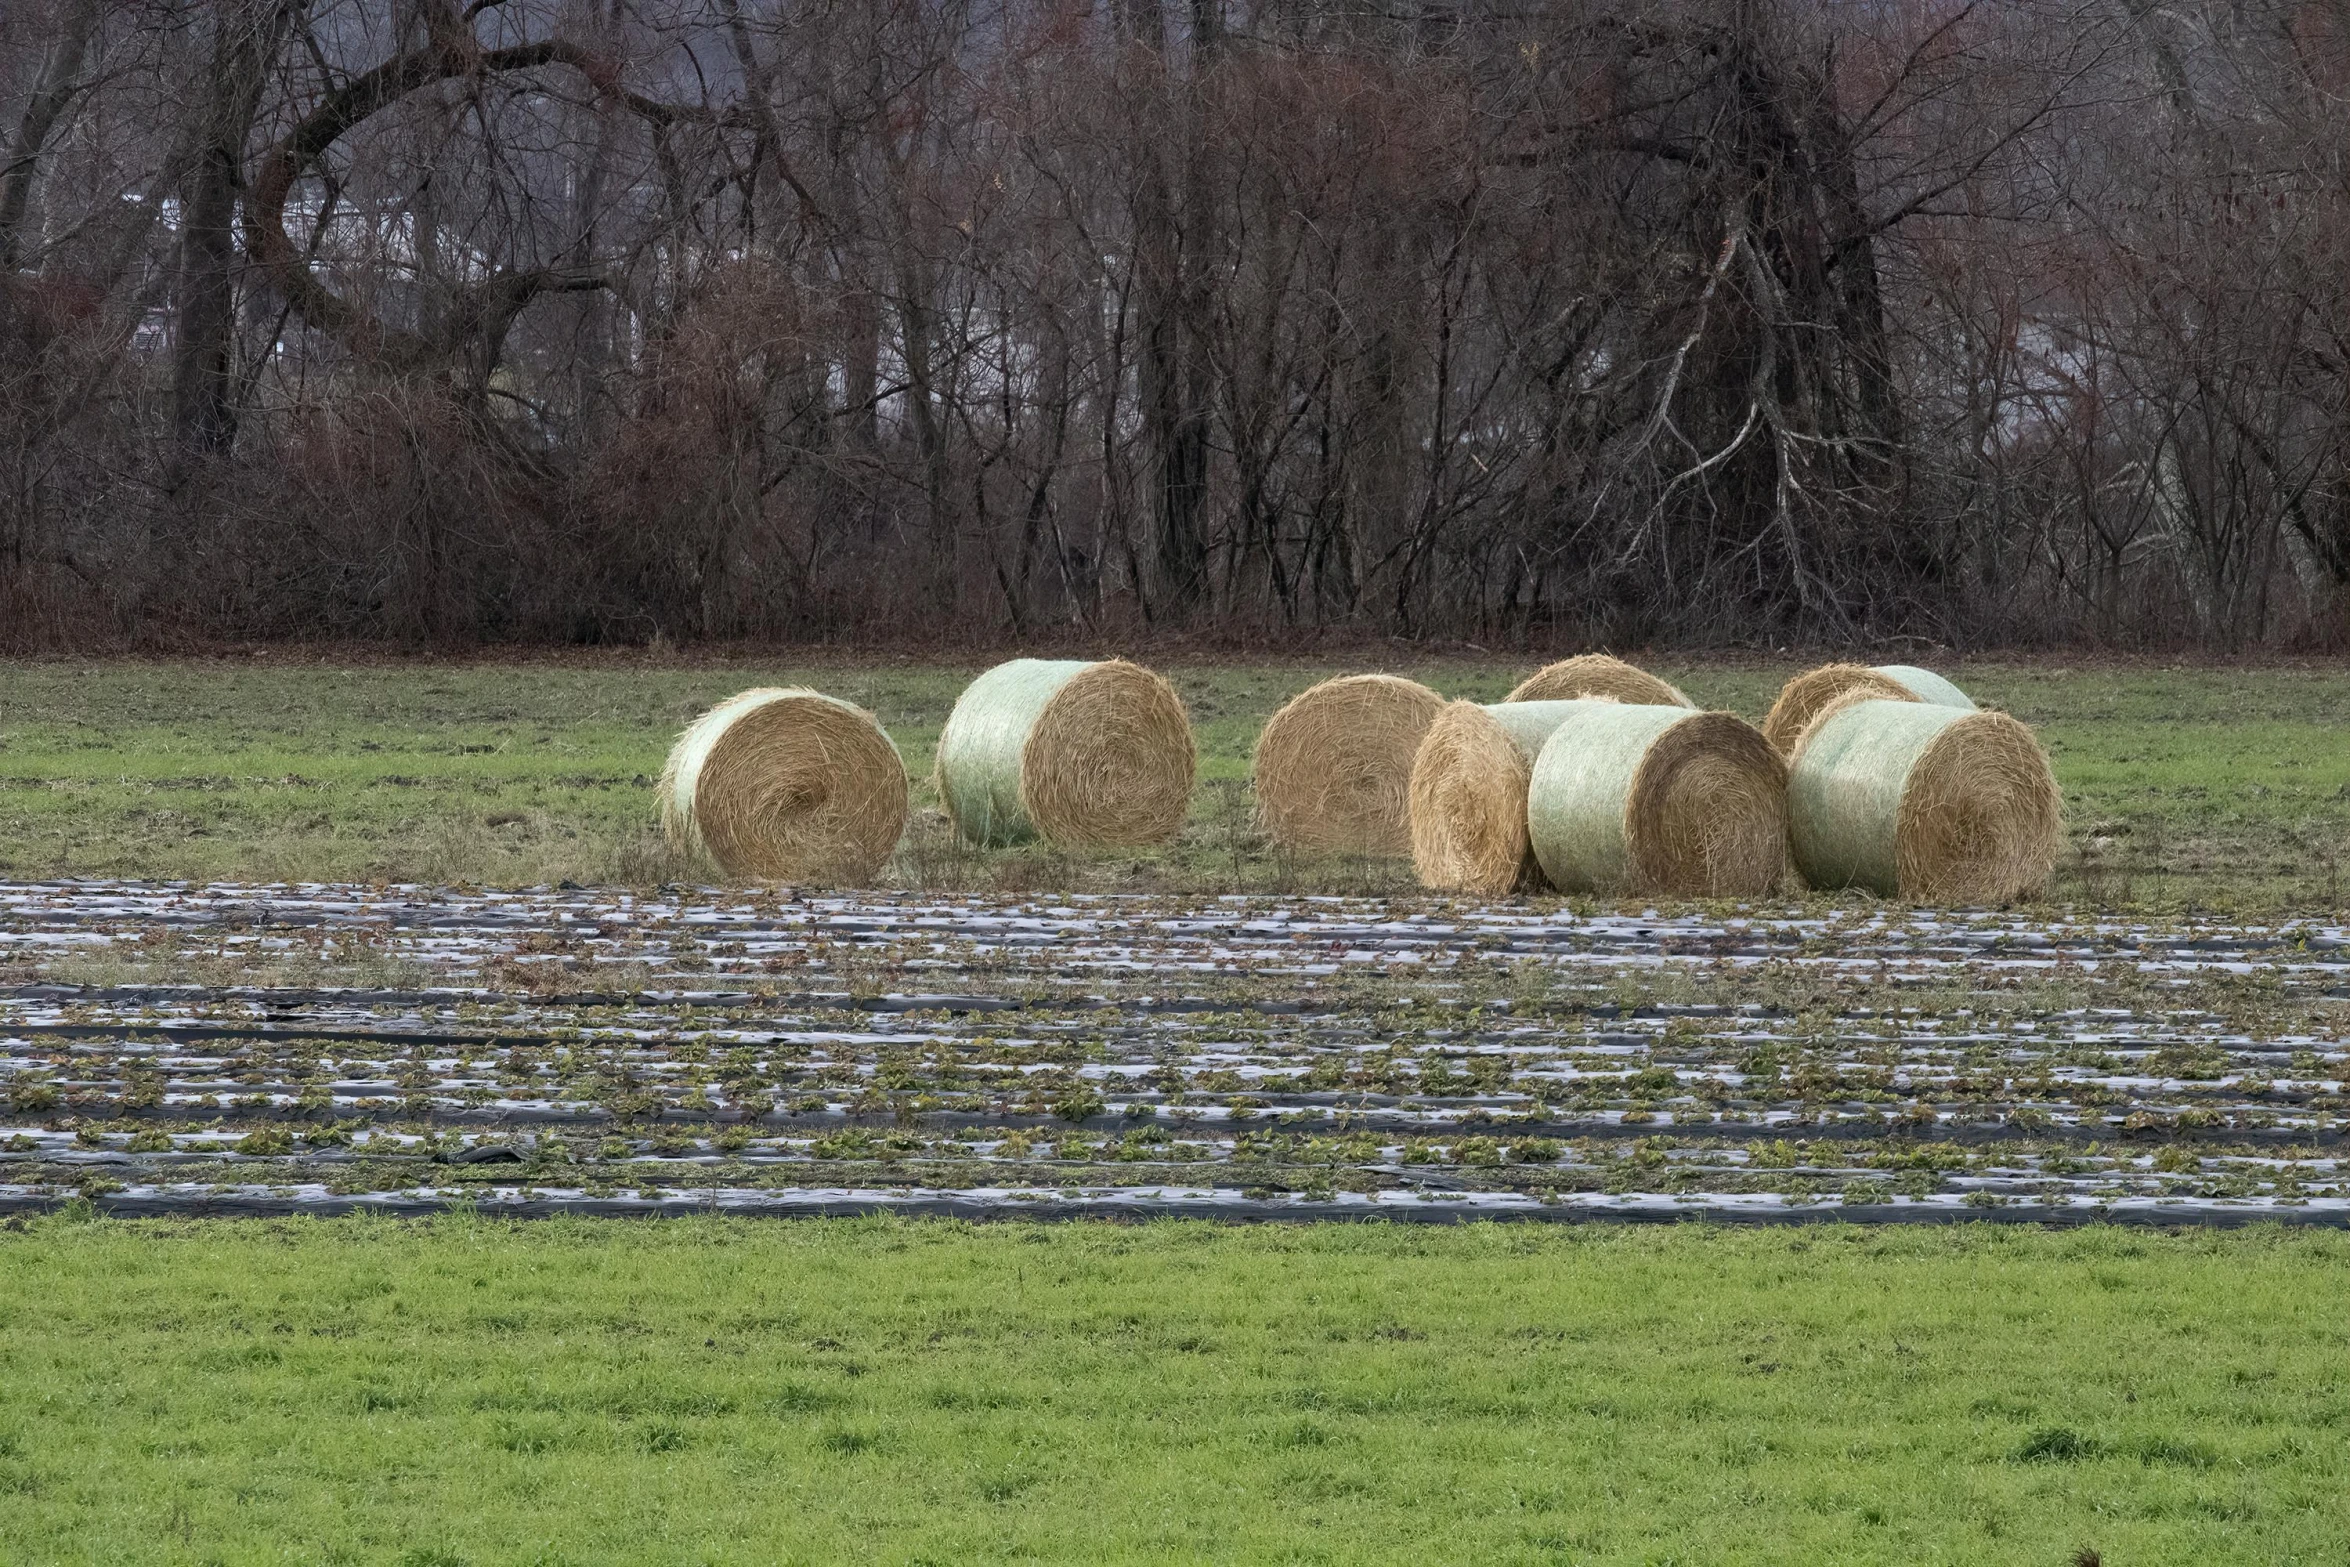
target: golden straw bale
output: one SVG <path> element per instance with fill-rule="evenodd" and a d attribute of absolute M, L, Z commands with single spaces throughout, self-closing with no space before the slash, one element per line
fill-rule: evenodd
<path fill-rule="evenodd" d="M 784 880 L 864 880 L 880 868 L 898 843 L 908 815 L 908 781 L 899 752 L 871 714 L 835 698 L 804 689 L 756 688 L 739 693 L 710 710 L 680 735 L 668 758 L 658 787 L 664 833 L 677 852 L 706 856 L 730 877 Z"/>
<path fill-rule="evenodd" d="M 1316 684 L 1281 707 L 1265 725 L 1256 747 L 1253 775 L 1262 823 L 1273 840 L 1290 848 L 1391 856 L 1411 853 L 1408 789 L 1414 760 L 1427 729 L 1445 703 L 1433 690 L 1406 678 L 1375 674 L 1339 677 Z"/>
<path fill-rule="evenodd" d="M 1077 847 L 1142 845 L 1170 839 L 1183 826 L 1196 772 L 1196 749 L 1186 709 L 1170 683 L 1132 662 L 1016 659 L 990 669 L 964 690 L 940 735 L 935 776 L 942 801 L 966 839 L 978 845 L 1007 845 L 1037 837 Z"/>
<path fill-rule="evenodd" d="M 1857 886 L 1912 901 L 1951 904 L 2002 904 L 2043 888 L 2056 860 L 2061 824 L 2061 798 L 2046 756 L 2028 727 L 2006 714 L 1923 702 L 1887 700 L 1856 691 L 1821 711 L 1797 743 L 1790 765 L 1790 838 L 1797 869 L 1814 888 Z"/>
<path fill-rule="evenodd" d="M 1682 692 L 1662 679 L 1606 654 L 1583 654 L 1552 663 L 1524 680 L 1504 699 L 1509 702 L 1524 702 L 1600 698 L 1636 705 L 1666 705 L 1687 708 L 1694 706 Z"/>
<path fill-rule="evenodd" d="M 1508 702 L 1484 705 L 1457 700 L 1446 705 L 1431 724 L 1415 758 L 1409 785 L 1412 854 L 1419 879 L 1429 888 L 1491 894 L 1542 886 L 1541 869 L 1530 854 L 1526 810 L 1532 762 L 1552 732 L 1577 712 L 1600 703 L 1589 701 Z"/>
<path fill-rule="evenodd" d="M 1762 733 L 1781 754 L 1789 754 L 1810 722 L 1831 703 L 1855 691 L 1887 700 L 1918 701 L 1968 710 L 1976 706 L 1967 694 L 1939 674 L 1915 666 L 1895 665 L 1873 667 L 1850 663 L 1831 663 L 1796 675 L 1787 682 L 1763 722 Z"/>
<path fill-rule="evenodd" d="M 1787 767 L 1756 728 L 1731 714 L 1652 705 L 1592 704 L 1553 730 L 1534 764 L 1526 809 L 1531 847 L 1549 883 L 1563 892 L 1700 897 L 1749 897 L 1769 894 L 1781 880 L 1787 864 Z"/>

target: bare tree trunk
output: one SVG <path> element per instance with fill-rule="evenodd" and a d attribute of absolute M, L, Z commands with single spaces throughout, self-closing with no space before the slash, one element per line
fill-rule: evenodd
<path fill-rule="evenodd" d="M 603 227 L 623 114 L 610 97 L 600 97 L 594 108 L 594 127 L 588 163 L 577 179 L 568 222 L 572 239 L 565 263 L 585 274 L 602 275 L 608 259 Z M 575 303 L 576 348 L 569 378 L 573 425 L 583 439 L 592 438 L 612 357 L 620 302 L 610 290 L 584 291 Z M 611 0 L 596 22 L 604 35 L 600 41 L 617 56 L 624 24 L 620 0 Z"/>
<path fill-rule="evenodd" d="M 23 251 L 22 235 L 44 150 L 81 84 L 79 80 L 102 9 L 97 0 L 74 0 L 64 11 L 57 38 L 45 58 L 40 76 L 0 168 L 0 274 L 14 271 L 21 263 Z"/>
<path fill-rule="evenodd" d="M 843 316 L 843 394 L 846 444 L 857 452 L 871 453 L 879 447 L 880 369 L 884 315 L 877 280 L 878 268 L 858 180 L 859 158 L 870 154 L 868 138 L 860 128 L 835 121 L 826 138 L 833 208 L 840 216 L 831 250 Z"/>
<path fill-rule="evenodd" d="M 952 615 L 958 599 L 959 511 L 950 491 L 951 467 L 947 424 L 949 389 L 941 386 L 937 372 L 939 313 L 938 264 L 928 250 L 924 225 L 913 199 L 918 160 L 925 156 L 919 136 L 904 151 L 886 135 L 881 143 L 890 190 L 896 311 L 906 383 L 903 399 L 921 463 L 927 537 L 928 599 L 941 615 Z"/>
<path fill-rule="evenodd" d="M 1212 411 L 1216 396 L 1216 376 L 1206 340 L 1213 311 L 1219 241 L 1217 173 L 1207 134 L 1208 95 L 1226 45 L 1222 0 L 1191 0 L 1191 69 L 1182 153 L 1185 163 L 1176 300 L 1176 350 L 1181 360 L 1180 400 L 1170 432 L 1169 460 L 1164 473 L 1167 565 L 1176 603 L 1191 609 L 1205 608 L 1215 589 L 1207 535 L 1208 475 Z"/>
<path fill-rule="evenodd" d="M 1190 253 L 1164 149 L 1164 128 L 1155 120 L 1173 107 L 1164 19 L 1159 0 L 1119 0 L 1118 17 L 1127 50 L 1129 113 L 1154 117 L 1154 123 L 1138 124 L 1130 193 L 1136 266 L 1134 335 L 1137 341 L 1137 374 L 1161 605 L 1178 618 L 1198 605 L 1206 590 L 1206 547 L 1201 516 L 1205 496 L 1206 426 L 1204 412 L 1192 401 L 1200 383 L 1192 359 L 1188 316 L 1197 303 L 1186 265 Z M 1197 136 L 1196 124 L 1186 128 L 1186 136 Z M 1196 165 L 1186 156 L 1186 174 Z"/>
<path fill-rule="evenodd" d="M 168 476 L 169 488 L 178 489 L 203 460 L 227 452 L 234 443 L 236 416 L 232 356 L 238 248 L 235 220 L 245 143 L 256 116 L 266 72 L 283 32 L 286 14 L 278 0 L 217 0 L 210 69 L 200 107 L 201 135 L 183 206 L 173 368 L 174 454 Z"/>

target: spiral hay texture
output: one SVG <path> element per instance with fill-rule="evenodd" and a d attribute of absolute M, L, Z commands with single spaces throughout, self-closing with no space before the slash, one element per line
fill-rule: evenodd
<path fill-rule="evenodd" d="M 2028 727 L 2007 715 L 1925 702 L 1888 700 L 1857 692 L 1823 710 L 1798 742 L 1789 768 L 1790 839 L 1798 871 L 1815 888 L 1859 887 L 1912 901 L 1951 904 L 2000 904 L 2042 888 L 2052 870 L 2060 838 L 2060 796 L 2047 759 Z"/>
<path fill-rule="evenodd" d="M 1835 701 L 1856 692 L 1888 700 L 1921 702 L 1972 711 L 1976 705 L 1959 687 L 1934 672 L 1911 665 L 1871 666 L 1836 662 L 1800 674 L 1788 680 L 1765 719 L 1761 732 L 1780 753 L 1789 755 L 1812 720 Z"/>
<path fill-rule="evenodd" d="M 1520 683 L 1504 700 L 1512 703 L 1598 698 L 1638 705 L 1663 705 L 1689 708 L 1694 705 L 1681 691 L 1661 679 L 1607 654 L 1585 654 L 1552 663 Z"/>
<path fill-rule="evenodd" d="M 781 880 L 863 881 L 880 868 L 898 843 L 908 816 L 908 782 L 901 756 L 871 714 L 838 699 L 804 689 L 758 688 L 739 693 L 709 711 L 679 735 L 658 785 L 664 834 L 675 851 L 708 857 L 729 877 Z"/>
<path fill-rule="evenodd" d="M 1733 715 L 1667 706 L 1590 703 L 1552 731 L 1532 768 L 1526 810 L 1530 846 L 1546 880 L 1562 892 L 1699 897 L 1762 896 L 1777 887 L 1787 864 L 1787 767 L 1756 728 Z"/>
<path fill-rule="evenodd" d="M 1173 687 L 1156 674 L 1121 659 L 1097 662 L 1019 659 L 992 668 L 965 689 L 940 736 L 935 776 L 941 799 L 966 840 L 980 846 L 1002 846 L 1038 838 L 1073 847 L 1133 846 L 1164 841 L 1181 829 L 1194 784 L 1196 752 L 1187 712 Z"/>
<path fill-rule="evenodd" d="M 1254 784 L 1264 829 L 1274 841 L 1289 848 L 1400 857 L 1411 853 L 1409 786 L 1414 760 L 1425 734 L 1445 703 L 1434 691 L 1414 681 L 1389 675 L 1358 675 L 1325 680 L 1292 699 L 1272 716 L 1260 735 L 1254 759 Z"/>
<path fill-rule="evenodd" d="M 1428 888 L 1494 894 L 1541 885 L 1541 869 L 1530 852 L 1527 825 L 1528 788 L 1534 760 L 1553 731 L 1580 711 L 1609 703 L 1590 701 L 1534 701 L 1483 705 L 1459 700 L 1446 705 L 1431 724 L 1415 758 L 1409 786 L 1412 855 L 1417 875 Z"/>

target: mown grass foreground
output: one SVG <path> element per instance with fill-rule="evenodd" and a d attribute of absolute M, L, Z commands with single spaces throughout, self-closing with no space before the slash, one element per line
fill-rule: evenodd
<path fill-rule="evenodd" d="M 1668 1228 L 1059 1226 L 908 1223 L 287 1222 L 160 1226 L 56 1217 L 0 1230 L 0 1558 L 12 1562 L 690 1563 L 1067 1561 L 1822 1562 L 2122 1563 L 2339 1563 L 2350 1531 L 2350 1237 L 2330 1233 Z"/>

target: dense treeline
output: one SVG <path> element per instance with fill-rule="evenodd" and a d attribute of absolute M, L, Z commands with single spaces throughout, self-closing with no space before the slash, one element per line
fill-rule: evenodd
<path fill-rule="evenodd" d="M 1253 636 L 1324 627 L 1479 638 L 2332 644 L 2350 577 L 2350 5 L 2342 1 L 1546 0 L 1530 5 L 1285 0 L 0 0 L 0 615 L 18 643 L 138 635 L 593 639 L 968 635 L 1172 627 Z"/>

